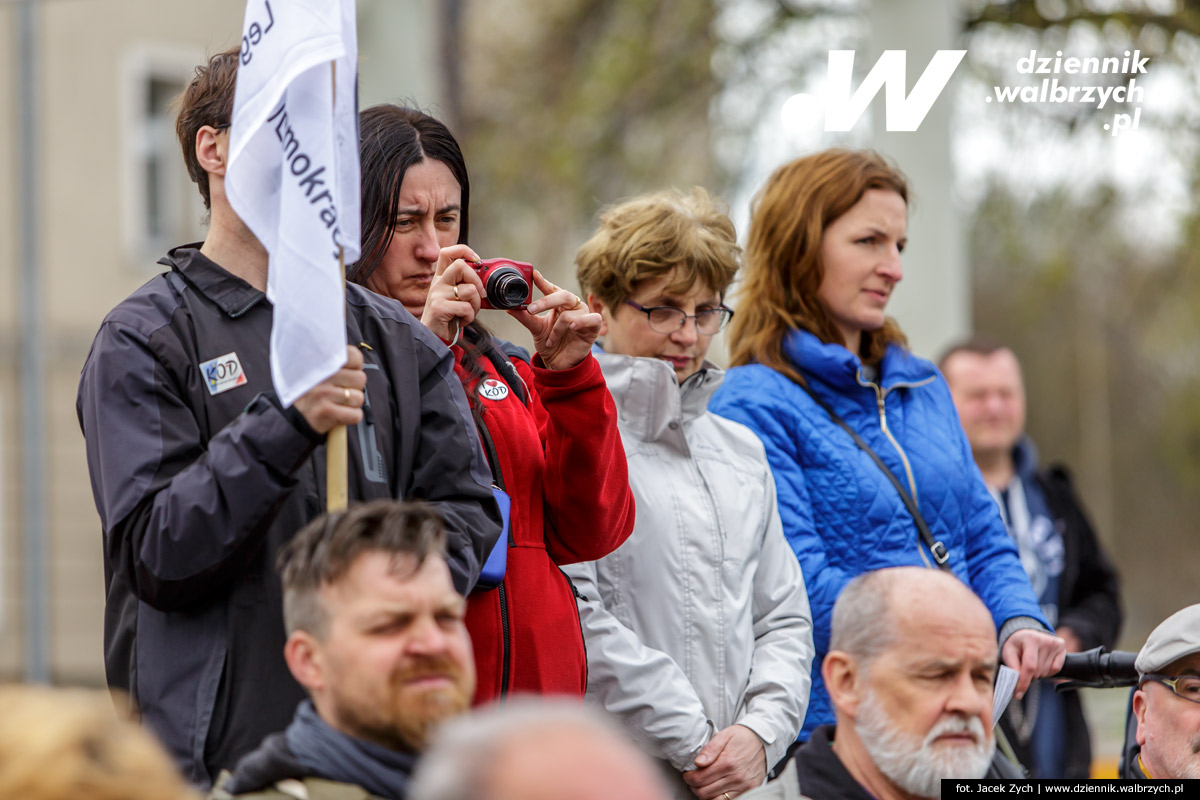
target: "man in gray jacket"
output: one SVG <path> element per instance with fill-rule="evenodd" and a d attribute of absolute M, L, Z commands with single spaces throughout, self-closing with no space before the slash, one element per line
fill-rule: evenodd
<path fill-rule="evenodd" d="M 490 479 L 448 349 L 397 303 L 350 284 L 347 288 L 347 364 L 285 410 L 273 393 L 268 350 L 273 310 L 266 297 L 268 254 L 230 206 L 223 189 L 239 50 L 233 48 L 202 65 L 181 99 L 177 129 L 186 164 L 212 214 L 206 241 L 174 249 L 160 262 L 169 268 L 117 306 L 103 321 L 83 369 L 77 401 L 95 499 L 104 531 L 106 668 L 109 685 L 131 693 L 147 725 L 159 736 L 188 779 L 201 786 L 288 722 L 303 693 L 284 665 L 280 584 L 272 566 L 277 550 L 325 506 L 325 434 L 337 424 L 348 425 L 350 499 L 419 498 L 432 502 L 447 525 L 450 565 L 457 591 L 468 592 L 499 533 L 499 515 L 490 488 Z"/>
<path fill-rule="evenodd" d="M 599 229 L 577 254 L 580 281 L 592 310 L 602 314 L 605 352 L 596 354 L 619 412 L 618 421 L 638 509 L 634 532 L 618 550 L 603 559 L 566 568 L 583 597 L 579 602 L 588 658 L 588 697 L 622 720 L 635 741 L 669 768 L 677 798 L 725 799 L 758 786 L 798 735 L 807 705 L 813 651 L 811 618 L 803 575 L 782 533 L 772 474 L 760 440 L 745 427 L 708 412 L 707 405 L 724 373 L 704 358 L 712 337 L 733 314 L 720 300 L 738 268 L 735 228 L 721 207 L 701 188 L 688 193 L 668 192 L 633 199 L 603 212 Z"/>

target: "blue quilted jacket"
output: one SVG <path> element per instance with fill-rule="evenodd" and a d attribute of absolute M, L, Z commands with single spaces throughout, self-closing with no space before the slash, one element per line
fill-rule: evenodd
<path fill-rule="evenodd" d="M 800 739 L 805 742 L 816 727 L 836 721 L 819 670 L 828 649 L 832 608 L 841 589 L 853 576 L 875 569 L 899 565 L 933 566 L 933 560 L 898 492 L 878 467 L 802 388 L 773 369 L 755 364 L 730 369 L 709 410 L 750 427 L 763 441 L 775 478 L 784 533 L 802 565 L 812 611 L 816 652 L 812 667 L 812 694 Z M 889 348 L 876 377 L 844 346 L 823 344 L 810 333 L 793 330 L 785 341 L 785 354 L 809 381 L 810 388 L 864 438 L 914 496 L 934 537 L 948 548 L 952 570 L 978 593 L 990 611 L 998 630 L 1007 619 L 1026 615 L 1046 624 L 1012 541 L 975 464 L 945 382 L 933 364 L 895 346 Z"/>

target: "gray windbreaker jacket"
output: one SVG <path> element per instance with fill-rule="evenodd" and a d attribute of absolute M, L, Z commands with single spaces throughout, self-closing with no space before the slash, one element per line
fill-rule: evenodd
<path fill-rule="evenodd" d="M 696 756 L 714 733 L 733 724 L 745 725 L 763 740 L 770 769 L 795 739 L 806 711 L 813 651 L 811 617 L 801 568 L 785 542 L 777 512 L 773 478 L 761 443 L 748 428 L 707 412 L 707 402 L 723 379 L 723 371 L 710 364 L 678 386 L 671 366 L 658 359 L 596 354 L 619 411 L 619 423 L 638 511 L 634 532 L 626 543 L 604 559 L 566 568 L 583 598 L 578 603 L 587 646 L 589 677 L 587 696 L 621 719 L 645 751 L 666 761 L 677 771 L 691 769 Z M 680 797 L 694 797 L 680 778 L 675 788 Z"/>

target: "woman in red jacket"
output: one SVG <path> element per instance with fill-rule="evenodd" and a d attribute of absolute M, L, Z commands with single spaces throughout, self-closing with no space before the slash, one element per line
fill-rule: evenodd
<path fill-rule="evenodd" d="M 443 123 L 417 110 L 381 104 L 363 111 L 360 118 L 362 185 L 362 259 L 348 270 L 349 279 L 396 300 L 451 346 L 496 484 L 512 498 L 506 574 L 495 588 L 478 588 L 468 597 L 467 624 L 472 637 L 478 674 L 477 705 L 511 692 L 582 695 L 586 688 L 586 660 L 573 587 L 558 566 L 601 558 L 619 547 L 633 530 L 634 506 L 614 406 L 600 369 L 590 352 L 602 322 L 573 293 L 557 288 L 535 272 L 532 279 L 543 297 L 531 300 L 529 307 L 507 311 L 531 332 L 537 353 L 531 363 L 520 349 L 497 340 L 475 319 L 486 291 L 473 265 L 480 257 L 468 247 L 469 180 L 460 147 Z"/>

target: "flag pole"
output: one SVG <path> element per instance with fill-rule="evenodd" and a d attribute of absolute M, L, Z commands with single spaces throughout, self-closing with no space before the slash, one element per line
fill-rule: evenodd
<path fill-rule="evenodd" d="M 326 447 L 326 479 L 327 511 L 332 512 L 345 509 L 348 505 L 348 479 L 347 430 L 345 425 L 338 425 L 328 432 Z M 345 277 L 344 248 L 339 245 L 338 252 L 339 268 L 341 279 L 343 308 L 345 304 Z M 336 110 L 336 61 L 332 61 L 331 66 L 334 106 Z"/>
<path fill-rule="evenodd" d="M 345 509 L 348 504 L 348 477 L 347 430 L 345 425 L 337 425 L 328 432 L 326 447 L 327 511 L 332 512 Z M 342 278 L 343 296 L 345 292 L 344 250 L 339 245 L 339 266 Z"/>

